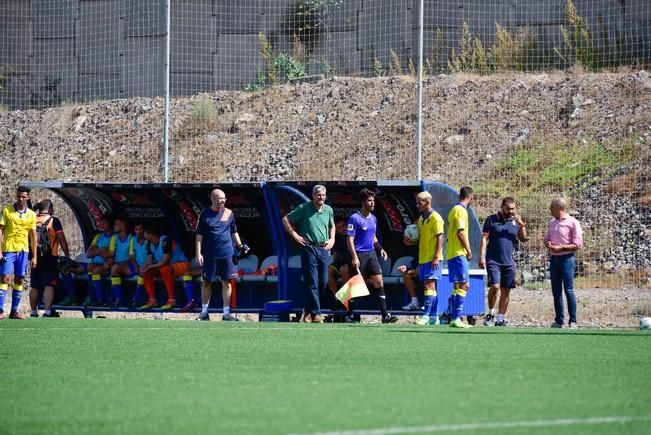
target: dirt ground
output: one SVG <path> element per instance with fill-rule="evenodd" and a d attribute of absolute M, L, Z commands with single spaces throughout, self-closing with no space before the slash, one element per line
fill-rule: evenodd
<path fill-rule="evenodd" d="M 618 289 L 576 289 L 578 325 L 582 328 L 638 328 L 640 319 L 651 315 L 651 289 L 627 288 Z M 553 301 L 550 288 L 542 288 L 533 290 L 520 288 L 512 291 L 507 317 L 512 327 L 549 327 L 554 318 Z M 101 316 L 113 319 L 137 319 L 190 320 L 196 318 L 196 314 L 160 313 L 105 313 L 97 312 L 94 317 Z M 242 321 L 253 322 L 258 320 L 257 314 L 239 314 L 238 318 Z M 419 316 L 400 316 L 399 324 L 415 323 Z M 61 313 L 61 317 L 82 317 L 81 312 L 73 311 L 66 311 Z M 378 323 L 379 316 L 363 316 L 362 323 Z M 29 314 L 29 307 L 24 300 L 20 311 Z M 221 319 L 221 314 L 212 314 L 212 321 Z M 5 312 L 9 311 L 9 305 L 6 305 Z"/>

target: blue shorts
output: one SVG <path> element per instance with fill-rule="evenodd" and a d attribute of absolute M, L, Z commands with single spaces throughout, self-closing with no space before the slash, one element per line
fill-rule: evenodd
<path fill-rule="evenodd" d="M 515 265 L 502 265 L 490 260 L 487 260 L 486 267 L 488 278 L 488 285 L 491 286 L 499 284 L 501 288 L 508 289 L 512 289 L 516 287 L 515 281 L 516 275 L 516 269 Z"/>
<path fill-rule="evenodd" d="M 431 261 L 426 263 L 422 263 L 418 266 L 419 270 L 419 280 L 422 282 L 426 281 L 437 280 L 441 278 L 442 274 L 442 265 L 440 261 L 435 269 L 434 267 L 433 269 Z"/>
<path fill-rule="evenodd" d="M 21 251 L 23 252 L 3 252 L 3 262 L 0 268 L 0 275 L 9 275 L 13 274 L 16 278 L 17 277 L 23 278 L 27 272 L 27 268 L 29 264 L 28 252 Z"/>
<path fill-rule="evenodd" d="M 236 278 L 234 265 L 231 257 L 221 259 L 204 259 L 204 263 L 202 267 L 204 279 L 208 282 L 224 281 Z"/>
<path fill-rule="evenodd" d="M 456 282 L 469 282 L 469 265 L 466 256 L 458 256 L 448 260 L 448 264 L 449 282 L 453 283 Z"/>

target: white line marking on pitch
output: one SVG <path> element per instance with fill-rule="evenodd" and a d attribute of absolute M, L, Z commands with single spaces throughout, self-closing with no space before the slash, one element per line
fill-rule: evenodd
<path fill-rule="evenodd" d="M 611 416 L 607 417 L 577 418 L 566 419 L 544 420 L 516 421 L 474 423 L 458 424 L 445 424 L 425 426 L 407 427 L 395 427 L 371 429 L 318 432 L 295 434 L 289 435 L 379 435 L 409 433 L 423 433 L 444 432 L 493 429 L 526 428 L 564 426 L 605 424 L 624 423 L 640 421 L 647 421 L 651 420 L 651 416 L 634 417 L 628 416 Z"/>

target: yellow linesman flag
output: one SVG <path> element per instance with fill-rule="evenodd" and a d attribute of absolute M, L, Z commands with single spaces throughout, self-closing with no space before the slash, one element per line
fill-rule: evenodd
<path fill-rule="evenodd" d="M 351 299 L 363 296 L 366 296 L 370 294 L 365 282 L 361 274 L 356 274 L 351 278 L 341 287 L 335 295 L 336 299 L 340 301 L 347 310 L 349 308 L 348 304 Z"/>

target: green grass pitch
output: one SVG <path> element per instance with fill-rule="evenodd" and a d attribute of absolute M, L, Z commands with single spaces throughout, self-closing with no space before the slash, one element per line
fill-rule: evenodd
<path fill-rule="evenodd" d="M 504 434 L 651 434 L 651 333 L 640 331 L 498 329 L 477 327 L 468 331 L 406 325 L 321 325 L 142 320 L 74 319 L 32 319 L 0 322 L 0 362 L 4 370 L 0 384 L 0 433 L 19 434 L 110 434 L 208 433 L 289 434 L 339 433 L 372 434 L 423 433 Z"/>

